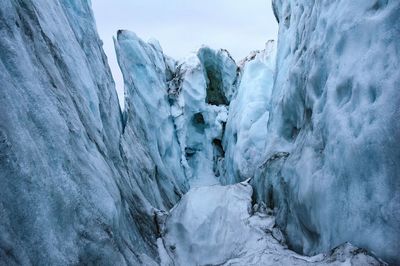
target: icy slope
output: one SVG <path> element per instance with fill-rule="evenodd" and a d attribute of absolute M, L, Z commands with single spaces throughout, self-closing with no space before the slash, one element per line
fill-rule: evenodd
<path fill-rule="evenodd" d="M 162 257 L 162 265 L 294 265 L 384 265 L 383 263 L 371 256 L 364 250 L 355 248 L 349 244 L 345 244 L 325 255 L 321 254 L 312 257 L 302 256 L 288 250 L 284 243 L 283 235 L 275 225 L 275 218 L 266 213 L 271 211 L 263 208 L 253 211 L 251 203 L 252 188 L 248 183 L 244 182 L 235 185 L 202 187 L 193 189 L 183 196 L 182 200 L 173 208 L 161 226 L 163 238 L 158 241 Z"/>
<path fill-rule="evenodd" d="M 154 162 L 150 154 L 150 146 L 142 146 L 144 141 L 128 125 L 123 136 L 123 122 L 113 81 L 96 30 L 92 13 L 88 1 L 79 0 L 63 1 L 30 0 L 22 1 L 3 0 L 0 5 L 0 132 L 0 265 L 63 265 L 92 263 L 109 265 L 113 264 L 124 265 L 129 264 L 150 263 L 151 259 L 157 260 L 156 240 L 157 228 L 153 221 L 154 209 L 172 206 L 178 198 L 182 185 L 171 184 L 174 168 L 167 182 L 165 176 L 159 177 L 157 170 L 158 161 Z"/>
<path fill-rule="evenodd" d="M 253 184 L 259 201 L 263 201 L 277 210 L 277 222 L 287 235 L 290 246 L 296 250 L 308 254 L 324 251 L 346 241 L 371 250 L 389 261 L 399 263 L 400 237 L 400 149 L 398 143 L 400 136 L 400 95 L 398 89 L 400 85 L 400 44 L 398 40 L 400 33 L 400 1 L 345 0 L 329 1 L 274 0 L 274 9 L 280 24 L 276 70 L 270 103 L 264 104 L 269 113 L 268 123 L 263 121 L 265 136 L 253 133 L 249 136 L 245 135 L 244 127 L 234 125 L 244 116 L 230 114 L 233 128 L 240 128 L 237 143 L 249 141 L 257 143 L 266 142 L 266 147 L 258 147 L 264 155 L 263 162 L 255 169 L 249 169 L 248 159 L 229 153 L 232 159 L 226 160 L 230 172 L 240 169 L 243 180 L 254 172 Z M 232 136 L 226 136 L 226 144 L 230 145 Z M 243 79 L 241 88 L 249 84 Z M 224 147 L 228 152 L 232 147 Z M 232 110 L 239 107 L 230 106 Z M 239 98 L 231 102 L 239 102 Z"/>

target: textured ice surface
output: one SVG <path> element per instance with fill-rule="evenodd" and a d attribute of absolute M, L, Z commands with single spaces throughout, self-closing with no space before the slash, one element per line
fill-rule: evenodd
<path fill-rule="evenodd" d="M 134 33 L 126 31 L 119 31 L 115 44 L 119 64 L 124 77 L 125 87 L 125 115 L 124 120 L 125 124 L 122 147 L 127 155 L 125 161 L 134 172 L 140 172 L 150 173 L 139 180 L 135 177 L 139 185 L 146 195 L 151 195 L 152 203 L 160 208 L 170 208 L 186 188 L 186 180 L 184 169 L 180 163 L 182 155 L 179 146 L 168 99 L 168 90 L 167 81 L 174 70 L 174 63 L 168 64 L 157 41 L 146 43 L 139 39 Z M 153 189 L 159 186 L 162 190 Z"/>
<path fill-rule="evenodd" d="M 0 5 L 0 179 L 0 265 L 63 265 L 92 263 L 108 265 L 137 264 L 157 260 L 156 234 L 157 228 L 153 221 L 154 207 L 161 208 L 171 206 L 178 198 L 180 187 L 170 183 L 182 176 L 172 174 L 167 181 L 161 168 L 159 174 L 150 144 L 146 146 L 137 129 L 131 129 L 130 115 L 126 115 L 128 125 L 125 130 L 113 81 L 96 30 L 88 1 L 55 1 L 35 0 L 17 1 L 3 0 Z"/>
<path fill-rule="evenodd" d="M 218 105 L 228 105 L 235 91 L 235 87 L 234 84 L 236 80 L 237 72 L 237 67 L 235 62 L 227 51 L 222 49 L 218 50 L 214 50 L 208 47 L 202 47 L 197 53 L 198 58 L 199 58 L 206 76 L 207 84 L 207 93 L 206 102 L 211 104 Z"/>
<path fill-rule="evenodd" d="M 400 61 L 400 1 L 345 1 L 305 1 L 297 0 L 285 1 L 275 0 L 273 6 L 280 24 L 276 70 L 270 103 L 265 105 L 269 118 L 262 131 L 267 133 L 262 140 L 258 132 L 238 137 L 237 143 L 251 141 L 261 143 L 265 140 L 266 146 L 259 148 L 264 157 L 262 166 L 248 170 L 248 159 L 239 155 L 228 153 L 234 160 L 225 159 L 229 177 L 236 175 L 237 169 L 247 175 L 256 174 L 252 182 L 258 199 L 277 209 L 277 222 L 287 235 L 290 246 L 296 250 L 308 254 L 324 251 L 346 241 L 371 250 L 389 261 L 399 263 L 400 237 L 400 149 L 398 143 L 400 136 L 400 74 L 398 70 Z M 243 115 L 237 114 L 238 120 L 231 113 L 227 128 L 231 128 L 229 121 L 239 122 Z M 230 145 L 232 136 L 225 135 L 226 144 Z M 231 109 L 235 108 L 233 104 L 242 99 L 233 99 Z M 249 84 L 242 80 L 241 88 Z M 238 126 L 239 130 L 245 133 L 244 128 Z M 232 147 L 224 147 L 228 152 Z"/>
<path fill-rule="evenodd" d="M 226 149 L 225 158 L 225 167 L 227 174 L 220 180 L 224 183 L 233 183 L 238 180 L 254 176 L 256 170 L 264 158 L 264 149 L 266 142 L 267 126 L 269 115 L 269 110 L 271 110 L 271 95 L 273 84 L 275 64 L 275 43 L 272 41 L 267 43 L 266 49 L 262 51 L 258 51 L 253 53 L 239 64 L 241 69 L 240 76 L 240 84 L 235 95 L 230 104 L 229 109 L 229 115 L 224 136 L 223 145 Z"/>
<path fill-rule="evenodd" d="M 385 265 L 370 255 L 364 250 L 356 248 L 346 243 L 327 254 L 320 254 L 312 257 L 302 256 L 292 251 L 288 250 L 284 243 L 283 235 L 276 226 L 274 217 L 269 215 L 264 207 L 253 211 L 251 203 L 252 188 L 248 183 L 245 182 L 233 185 L 225 186 L 216 185 L 191 189 L 171 211 L 164 222 L 162 234 L 163 238 L 158 241 L 162 256 L 162 265 L 307 265 Z"/>
<path fill-rule="evenodd" d="M 0 263 L 8 265 L 59 265 L 78 264 L 129 265 L 162 263 L 250 265 L 326 263 L 363 265 L 378 262 L 363 251 L 345 243 L 328 254 L 311 257 L 301 256 L 285 248 L 285 234 L 290 248 L 309 255 L 325 252 L 347 241 L 372 251 L 394 263 L 399 263 L 399 194 L 400 150 L 397 144 L 400 130 L 399 58 L 400 6 L 398 1 L 383 0 L 329 1 L 274 0 L 274 10 L 281 25 L 275 66 L 275 55 L 271 45 L 264 51 L 252 54 L 238 66 L 226 51 L 203 47 L 180 63 L 164 55 L 157 41 L 144 42 L 131 32 L 120 31 L 115 42 L 126 90 L 126 110 L 121 114 L 112 79 L 87 1 L 5 0 L 0 5 L 0 170 Z M 246 183 L 223 187 L 217 183 L 234 183 L 253 176 L 254 199 L 260 206 L 251 211 L 252 188 Z M 191 186 L 191 191 L 167 214 L 170 209 Z M 274 210 L 266 212 L 264 205 Z"/>
<path fill-rule="evenodd" d="M 161 195 L 154 195 L 154 199 L 160 206 L 164 202 L 171 203 L 188 188 L 219 183 L 217 178 L 224 154 L 222 146 L 222 138 L 228 113 L 227 106 L 234 92 L 237 68 L 236 64 L 226 51 L 222 50 L 216 51 L 207 47 L 203 47 L 180 62 L 176 62 L 164 55 L 158 42 L 153 40 L 147 43 L 138 38 L 134 33 L 126 31 L 120 31 L 115 42 L 120 66 L 124 76 L 126 91 L 126 110 L 124 139 L 128 153 L 134 145 L 129 144 L 129 140 L 137 138 L 156 165 L 157 179 L 166 198 Z M 180 190 L 172 190 L 181 186 Z M 134 152 L 130 153 L 135 156 Z"/>
<path fill-rule="evenodd" d="M 172 105 L 172 112 L 174 119 L 177 133 L 182 151 L 185 157 L 181 160 L 186 167 L 191 186 L 207 185 L 218 183 L 216 176 L 220 175 L 219 171 L 224 153 L 222 146 L 222 139 L 227 118 L 227 105 L 233 92 L 233 84 L 236 79 L 236 64 L 226 51 L 221 50 L 217 52 L 207 47 L 201 47 L 197 53 L 189 56 L 179 63 L 174 77 L 170 82 L 169 98 Z M 209 77 L 212 75 L 218 75 L 220 76 Z"/>

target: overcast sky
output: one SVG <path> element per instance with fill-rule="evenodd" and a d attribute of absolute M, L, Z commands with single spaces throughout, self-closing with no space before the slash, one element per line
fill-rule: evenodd
<path fill-rule="evenodd" d="M 243 58 L 251 51 L 263 48 L 267 40 L 276 39 L 278 27 L 271 8 L 271 0 L 199 0 L 193 1 L 179 0 L 91 0 L 99 34 L 104 43 L 104 47 L 116 84 L 119 97 L 123 96 L 123 85 L 122 76 L 117 64 L 112 38 L 116 33 L 118 29 L 125 29 L 133 31 L 141 38 L 145 40 L 152 38 L 159 40 L 164 52 L 168 55 L 178 59 L 185 57 L 189 53 L 195 50 L 203 44 L 209 45 L 213 48 L 226 48 L 237 61 Z"/>

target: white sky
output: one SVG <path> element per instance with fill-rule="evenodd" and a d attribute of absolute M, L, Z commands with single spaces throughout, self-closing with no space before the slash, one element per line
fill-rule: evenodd
<path fill-rule="evenodd" d="M 213 48 L 226 48 L 237 61 L 248 55 L 250 51 L 263 49 L 266 41 L 270 39 L 276 39 L 278 28 L 271 6 L 271 0 L 137 0 L 92 0 L 92 5 L 97 24 L 99 34 L 104 43 L 104 48 L 113 74 L 121 104 L 123 107 L 123 79 L 117 63 L 112 38 L 116 33 L 118 29 L 126 29 L 134 32 L 141 38 L 145 40 L 152 38 L 158 39 L 166 54 L 176 59 L 184 58 L 188 53 L 195 50 L 203 44 L 209 45 Z"/>

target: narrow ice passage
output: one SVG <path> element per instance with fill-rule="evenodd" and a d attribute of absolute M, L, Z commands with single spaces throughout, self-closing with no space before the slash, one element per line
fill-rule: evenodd
<path fill-rule="evenodd" d="M 245 176 L 252 177 L 256 175 L 255 171 L 262 163 L 262 152 L 259 148 L 265 145 L 265 126 L 268 122 L 275 61 L 275 42 L 269 42 L 265 50 L 253 53 L 237 65 L 226 50 L 217 51 L 204 46 L 179 63 L 164 55 L 159 44 L 153 41 L 149 43 L 142 41 L 133 33 L 126 31 L 120 31 L 115 42 L 129 97 L 140 102 L 127 102 L 126 107 L 132 109 L 141 122 L 143 132 L 157 143 L 151 155 L 158 164 L 160 169 L 172 164 L 174 169 L 185 177 L 188 191 L 170 211 L 156 210 L 156 218 L 159 235 L 157 245 L 162 265 L 310 265 L 315 264 L 350 265 L 380 265 L 380 261 L 371 256 L 365 251 L 344 243 L 329 253 L 309 257 L 300 255 L 288 249 L 284 235 L 275 223 L 276 219 L 274 214 L 278 211 L 267 208 L 264 203 L 255 204 L 252 185 L 248 181 L 236 183 Z M 149 117 L 148 110 L 161 108 L 164 114 Z M 151 97 L 143 93 L 151 87 Z M 162 125 L 161 130 L 154 130 L 155 125 Z M 167 127 L 171 134 L 165 134 Z"/>
<path fill-rule="evenodd" d="M 400 0 L 273 0 L 273 10 L 279 24 L 278 44 L 269 43 L 265 50 L 252 53 L 243 61 L 236 63 L 226 51 L 202 47 L 179 62 L 166 56 L 156 40 L 145 42 L 129 31 L 119 31 L 115 45 L 125 84 L 125 110 L 121 111 L 112 77 L 88 0 L 1 0 L 0 9 L 0 265 L 206 265 L 302 265 L 306 264 L 355 265 L 384 265 L 376 256 L 394 265 L 400 265 L 400 103 Z M 252 177 L 249 184 L 242 181 Z"/>

